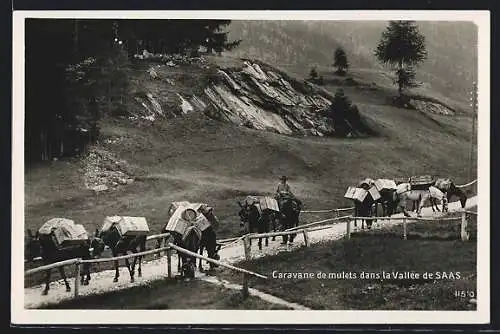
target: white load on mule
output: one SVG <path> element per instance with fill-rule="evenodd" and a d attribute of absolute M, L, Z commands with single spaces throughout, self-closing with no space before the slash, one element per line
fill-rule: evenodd
<path fill-rule="evenodd" d="M 185 201 L 180 202 L 173 202 L 170 207 L 169 212 L 170 218 L 164 229 L 167 232 L 175 232 L 183 236 L 189 227 L 194 226 L 197 233 L 205 231 L 211 224 L 203 213 L 213 209 L 204 203 L 192 203 Z"/>
<path fill-rule="evenodd" d="M 55 246 L 58 248 L 72 247 L 76 245 L 79 245 L 89 240 L 89 236 L 83 225 L 74 223 L 74 221 L 66 218 L 52 218 L 46 222 L 39 228 L 38 232 L 41 238 L 51 238 Z"/>
<path fill-rule="evenodd" d="M 129 236 L 138 236 L 147 235 L 149 232 L 149 228 L 145 217 L 118 216 L 109 216 L 104 219 L 104 223 L 101 229 L 101 233 L 104 233 L 108 231 L 114 227 L 122 237 Z"/>
<path fill-rule="evenodd" d="M 375 186 L 379 192 L 386 190 L 396 190 L 397 188 L 396 182 L 394 180 L 386 179 L 378 179 L 374 181 Z"/>
<path fill-rule="evenodd" d="M 411 176 L 409 180 L 410 185 L 412 190 L 426 190 L 431 186 L 434 184 L 435 180 L 432 176 L 428 175 L 423 175 L 421 176 Z"/>
<path fill-rule="evenodd" d="M 278 202 L 275 197 L 268 196 L 264 196 L 250 195 L 245 198 L 245 199 L 243 203 L 245 206 L 249 206 L 254 205 L 256 206 L 260 213 L 267 211 L 267 210 L 272 211 L 278 212 L 280 211 Z"/>

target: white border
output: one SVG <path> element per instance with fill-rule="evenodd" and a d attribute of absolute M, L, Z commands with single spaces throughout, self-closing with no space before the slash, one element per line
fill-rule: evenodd
<path fill-rule="evenodd" d="M 24 239 L 24 51 L 24 18 L 145 18 L 152 19 L 181 18 L 188 19 L 205 18 L 241 20 L 385 20 L 456 21 L 473 21 L 478 27 L 478 87 L 479 91 L 478 118 L 478 196 L 479 222 L 477 264 L 478 273 L 477 280 L 477 311 L 252 311 L 206 310 L 145 310 L 141 311 L 121 310 L 24 310 L 24 251 L 21 247 L 12 252 L 11 314 L 13 324 L 125 324 L 222 324 L 370 324 L 429 324 L 452 323 L 461 324 L 488 323 L 490 319 L 490 249 L 489 236 L 490 150 L 489 146 L 490 118 L 490 11 L 399 11 L 379 10 L 375 11 L 14 11 L 13 16 L 13 100 L 12 225 L 12 249 Z"/>

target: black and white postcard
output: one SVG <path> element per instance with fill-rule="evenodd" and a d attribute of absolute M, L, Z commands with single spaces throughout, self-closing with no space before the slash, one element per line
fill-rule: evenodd
<path fill-rule="evenodd" d="M 135 11 L 15 11 L 13 18 L 13 106 L 12 321 L 16 324 L 396 324 L 487 323 L 490 317 L 489 292 L 489 213 L 490 17 L 488 11 L 378 11 Z"/>

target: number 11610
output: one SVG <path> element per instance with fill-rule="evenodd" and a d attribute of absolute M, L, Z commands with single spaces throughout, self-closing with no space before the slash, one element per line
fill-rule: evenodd
<path fill-rule="evenodd" d="M 476 295 L 475 291 L 469 290 L 455 290 L 454 292 L 454 296 L 457 298 L 475 298 L 476 296 Z"/>

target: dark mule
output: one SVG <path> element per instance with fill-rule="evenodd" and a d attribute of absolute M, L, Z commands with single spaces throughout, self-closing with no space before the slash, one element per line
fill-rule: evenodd
<path fill-rule="evenodd" d="M 295 227 L 299 226 L 299 219 L 300 213 L 302 209 L 302 205 L 301 201 L 294 197 L 284 195 L 280 195 L 277 199 L 280 211 L 280 223 L 282 230 L 286 230 Z M 290 235 L 283 235 L 282 244 L 287 244 L 288 240 L 291 244 L 297 234 L 292 234 Z"/>
<path fill-rule="evenodd" d="M 212 259 L 219 260 L 220 256 L 218 255 L 221 245 L 217 243 L 215 229 L 219 223 L 218 219 L 215 215 L 212 207 L 206 207 L 199 210 L 210 223 L 210 226 L 203 231 L 201 231 L 201 235 L 198 246 L 194 252 L 198 252 L 198 248 L 200 255 L 203 255 L 204 250 L 207 249 L 208 257 Z M 169 233 L 174 240 L 174 244 L 184 248 L 183 245 L 182 236 L 178 233 L 166 230 L 168 224 L 168 220 L 160 233 Z M 163 245 L 167 245 L 169 237 L 157 239 L 157 248 L 159 248 Z M 213 270 L 218 266 L 210 262 L 209 263 L 210 268 L 206 273 L 208 274 L 213 272 Z M 202 258 L 199 261 L 199 270 L 203 273 Z M 180 269 L 180 263 L 179 265 L 179 271 Z"/>
<path fill-rule="evenodd" d="M 41 246 L 39 238 L 39 234 L 38 230 L 34 236 L 30 228 L 27 231 L 27 239 L 25 243 L 26 247 L 25 253 L 26 259 L 26 261 L 31 262 L 36 258 L 41 257 Z"/>
<path fill-rule="evenodd" d="M 261 211 L 257 205 L 248 203 L 242 204 L 239 201 L 238 203 L 241 209 L 238 214 L 240 218 L 240 225 L 243 226 L 247 224 L 249 233 L 267 233 L 271 230 L 269 229 L 271 222 L 274 228 L 276 227 L 275 220 L 275 216 L 270 210 Z M 262 250 L 262 238 L 259 238 L 258 244 L 259 250 Z M 269 238 L 265 237 L 265 246 L 268 246 L 269 242 Z M 250 240 L 250 246 L 251 244 L 251 238 Z"/>
<path fill-rule="evenodd" d="M 122 236 L 116 227 L 113 227 L 105 231 L 99 232 L 96 228 L 96 235 L 102 238 L 104 244 L 110 248 L 112 252 L 112 256 L 116 257 L 120 255 L 126 255 L 130 252 L 134 254 L 146 251 L 146 243 L 147 237 L 146 235 L 130 236 Z M 142 256 L 134 257 L 131 265 L 129 259 L 125 259 L 125 262 L 130 275 L 131 282 L 134 282 L 135 266 L 138 260 L 138 277 L 142 277 Z M 119 274 L 119 260 L 114 260 L 115 276 L 112 282 L 118 282 Z"/>
<path fill-rule="evenodd" d="M 28 242 L 28 249 L 36 249 L 38 244 L 40 248 L 40 254 L 43 260 L 44 265 L 71 259 L 80 258 L 84 260 L 87 260 L 100 255 L 104 249 L 104 245 L 102 240 L 96 237 L 91 238 L 83 241 L 79 244 L 69 246 L 62 248 L 57 247 L 51 236 L 40 235 L 37 233 L 35 237 L 29 229 L 28 235 L 33 239 Z M 84 263 L 82 265 L 81 278 L 81 285 L 88 285 L 91 278 L 90 275 L 90 264 Z M 44 296 L 48 294 L 52 270 L 46 270 L 45 288 L 42 293 Z M 66 291 L 72 291 L 66 277 L 64 267 L 58 267 L 59 272 L 64 281 L 66 287 Z"/>
<path fill-rule="evenodd" d="M 372 198 L 370 194 L 368 194 L 363 202 L 358 201 L 354 199 L 354 217 L 372 217 L 373 213 L 373 207 L 375 203 Z M 361 219 L 361 226 L 363 230 L 366 222 L 367 229 L 371 229 L 372 225 L 376 218 L 372 219 Z M 357 219 L 354 219 L 354 226 L 357 227 Z"/>
<path fill-rule="evenodd" d="M 202 236 L 201 231 L 193 226 L 188 227 L 183 235 L 179 233 L 173 232 L 172 235 L 174 239 L 174 244 L 178 246 L 188 250 L 194 253 L 197 253 L 200 247 Z M 196 257 L 182 253 L 183 252 L 178 252 L 178 271 L 182 277 L 193 278 L 195 277 L 196 261 Z"/>
<path fill-rule="evenodd" d="M 206 248 L 208 257 L 212 259 L 219 260 L 220 256 L 218 255 L 221 245 L 217 243 L 216 236 L 215 227 L 217 227 L 219 223 L 217 217 L 215 216 L 212 208 L 208 208 L 207 210 L 201 210 L 206 219 L 212 224 L 202 232 L 199 248 L 199 252 L 201 256 Z M 209 262 L 209 269 L 208 273 L 211 273 L 217 265 Z M 203 272 L 202 259 L 199 259 L 199 271 Z"/>
<path fill-rule="evenodd" d="M 383 217 L 390 216 L 396 213 L 397 205 L 396 201 L 397 197 L 396 190 L 394 189 L 384 189 L 379 192 L 381 197 L 379 198 L 377 202 L 381 204 L 382 209 L 382 213 Z"/>
<path fill-rule="evenodd" d="M 462 209 L 465 209 L 467 198 L 466 194 L 458 187 L 454 183 L 448 180 L 448 186 L 443 186 L 447 183 L 440 181 L 446 181 L 443 179 L 439 179 L 435 182 L 434 186 L 446 194 L 446 201 L 443 201 L 443 209 L 446 204 L 450 202 L 451 198 L 454 196 L 458 197 L 460 201 Z M 437 199 L 432 198 L 431 201 L 431 205 L 438 207 L 437 203 Z"/>

